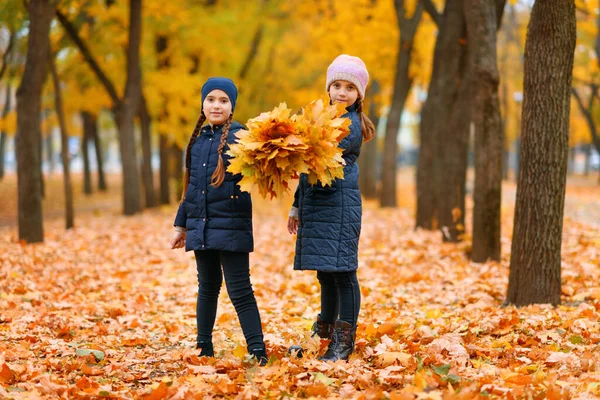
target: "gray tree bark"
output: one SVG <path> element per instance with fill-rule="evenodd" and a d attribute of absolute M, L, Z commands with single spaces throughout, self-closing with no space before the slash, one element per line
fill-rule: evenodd
<path fill-rule="evenodd" d="M 524 97 L 522 127 L 521 164 L 518 179 L 507 301 L 517 306 L 539 303 L 559 304 L 561 300 L 561 249 L 567 165 L 570 104 L 570 93 L 576 34 L 575 7 L 573 0 L 556 0 L 551 2 L 538 1 L 534 3 L 528 28 L 525 55 Z"/>
<path fill-rule="evenodd" d="M 496 50 L 497 20 L 496 0 L 467 0 L 465 8 L 468 32 L 468 39 L 471 51 L 470 63 L 473 82 L 472 89 L 472 120 L 475 130 L 475 175 L 474 198 L 472 260 L 476 262 L 484 262 L 489 259 L 499 260 L 501 248 L 501 190 L 504 141 L 498 93 L 499 79 Z"/>

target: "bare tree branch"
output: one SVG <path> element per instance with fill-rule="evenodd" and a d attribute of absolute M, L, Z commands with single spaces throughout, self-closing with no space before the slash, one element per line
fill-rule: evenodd
<path fill-rule="evenodd" d="M 500 30 L 502 23 L 504 11 L 506 3 L 506 0 L 496 0 L 496 6 L 497 26 L 497 30 Z"/>
<path fill-rule="evenodd" d="M 106 74 L 102 70 L 92 55 L 87 46 L 79 36 L 75 28 L 66 17 L 57 8 L 56 12 L 56 16 L 80 51 L 92 70 L 94 71 L 97 77 L 103 85 L 115 106 L 121 101 L 114 86 Z"/>
<path fill-rule="evenodd" d="M 239 77 L 243 80 L 247 75 L 252 64 L 252 63 L 256 57 L 263 35 L 264 28 L 262 24 L 260 24 L 253 38 L 251 48 L 242 67 L 240 71 Z"/>
<path fill-rule="evenodd" d="M 571 88 L 571 92 L 577 103 L 579 107 L 581 112 L 588 123 L 592 140 L 598 152 L 600 152 L 600 138 L 598 135 L 597 129 L 591 113 L 591 107 L 587 110 L 580 95 L 575 88 Z M 592 100 L 597 94 L 597 87 L 595 91 L 592 87 L 593 92 L 590 96 Z"/>
<path fill-rule="evenodd" d="M 431 18 L 438 28 L 439 29 L 441 22 L 441 16 L 440 14 L 431 0 L 421 0 L 420 2 L 423 4 L 425 11 L 429 14 Z"/>
<path fill-rule="evenodd" d="M 2 57 L 2 67 L 0 70 L 0 81 L 7 69 L 12 48 L 14 44 L 15 38 L 15 33 L 11 31 L 9 40 L 7 48 L 5 52 Z"/>

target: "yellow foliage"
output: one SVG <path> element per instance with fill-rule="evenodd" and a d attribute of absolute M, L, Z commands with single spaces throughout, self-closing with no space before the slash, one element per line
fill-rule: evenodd
<path fill-rule="evenodd" d="M 241 130 L 237 135 L 238 142 L 230 146 L 228 153 L 232 158 L 227 171 L 236 174 L 242 174 L 240 185 L 241 190 L 250 191 L 254 185 L 258 185 L 259 193 L 264 197 L 268 195 L 274 198 L 290 191 L 290 179 L 298 178 L 300 173 L 307 173 L 309 182 L 314 185 L 318 182 L 329 186 L 334 179 L 343 178 L 343 168 L 345 163 L 342 157 L 342 149 L 338 147 L 339 141 L 349 133 L 350 120 L 346 118 L 338 118 L 346 111 L 342 104 L 327 105 L 320 99 L 307 104 L 300 115 L 291 115 L 291 111 L 284 102 L 271 111 L 247 121 L 248 131 Z"/>
<path fill-rule="evenodd" d="M 16 133 L 16 126 L 17 128 L 16 119 L 16 110 L 13 110 L 8 112 L 4 118 L 0 118 L 0 131 L 8 134 L 12 136 Z"/>

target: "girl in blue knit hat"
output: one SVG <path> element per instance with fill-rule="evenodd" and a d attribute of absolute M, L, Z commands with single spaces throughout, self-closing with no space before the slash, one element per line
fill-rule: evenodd
<path fill-rule="evenodd" d="M 175 228 L 170 244 L 172 249 L 185 247 L 186 251 L 193 250 L 196 258 L 198 282 L 197 309 L 197 348 L 201 350 L 200 356 L 214 357 L 212 337 L 216 316 L 218 299 L 224 276 L 228 294 L 236 310 L 247 344 L 248 352 L 256 358 L 261 366 L 268 362 L 259 312 L 250 280 L 249 267 L 249 253 L 253 251 L 252 208 L 250 193 L 241 191 L 238 185 L 242 175 L 233 175 L 226 171 L 230 159 L 226 154 L 228 146 L 236 140 L 235 133 L 244 127 L 233 119 L 237 97 L 237 88 L 230 79 L 217 77 L 208 79 L 202 88 L 202 110 L 186 150 L 184 189 L 174 224 Z"/>

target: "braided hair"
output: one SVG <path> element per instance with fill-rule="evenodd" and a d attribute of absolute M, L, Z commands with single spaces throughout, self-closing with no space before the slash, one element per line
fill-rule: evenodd
<path fill-rule="evenodd" d="M 223 126 L 221 137 L 218 149 L 218 153 L 219 157 L 217 167 L 211 178 L 211 186 L 215 187 L 215 188 L 220 186 L 224 180 L 225 175 L 224 160 L 223 162 L 222 152 L 227 141 L 229 130 L 233 120 L 233 114 L 231 114 Z M 184 185 L 180 203 L 183 201 L 190 181 L 191 155 L 191 151 L 192 147 L 200 133 L 202 126 L 206 120 L 206 116 L 202 110 L 186 149 Z"/>
<path fill-rule="evenodd" d="M 367 142 L 373 139 L 375 135 L 375 128 L 373 123 L 363 112 L 363 100 L 359 97 L 358 102 L 357 109 L 357 113 L 359 114 L 361 121 L 361 126 L 362 134 L 364 142 Z"/>
<path fill-rule="evenodd" d="M 190 179 L 190 172 L 189 172 L 191 165 L 191 149 L 199 134 L 202 126 L 206 120 L 206 117 L 202 109 L 200 116 L 196 124 L 186 149 L 185 163 L 185 167 L 184 184 L 183 191 L 181 197 L 181 202 L 184 200 L 187 189 L 189 185 Z"/>
<path fill-rule="evenodd" d="M 227 141 L 229 130 L 233 120 L 233 114 L 231 114 L 223 126 L 222 131 L 221 137 L 218 149 L 218 162 L 217 167 L 214 172 L 211 178 L 211 186 L 217 188 L 223 183 L 225 175 L 224 160 L 223 162 L 222 152 L 225 145 Z"/>

